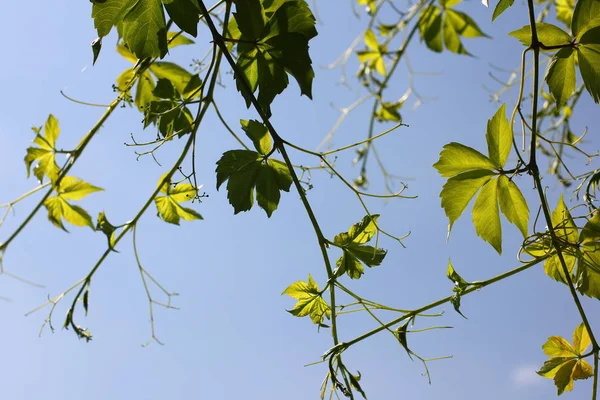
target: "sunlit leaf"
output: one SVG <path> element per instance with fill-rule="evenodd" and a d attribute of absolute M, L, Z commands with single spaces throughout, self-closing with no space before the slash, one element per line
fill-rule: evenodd
<path fill-rule="evenodd" d="M 292 310 L 287 310 L 293 315 L 299 317 L 309 316 L 314 324 L 321 324 L 325 318 L 329 319 L 331 314 L 331 310 L 328 304 L 322 297 L 317 284 L 314 281 L 310 274 L 308 277 L 308 282 L 300 281 L 294 283 L 284 290 L 282 294 L 286 294 L 298 301 Z"/>
<path fill-rule="evenodd" d="M 493 179 L 484 184 L 475 201 L 473 208 L 472 217 L 477 235 L 492 245 L 500 255 L 502 251 L 502 233 L 499 213 L 497 196 L 498 190 L 497 179 Z"/>

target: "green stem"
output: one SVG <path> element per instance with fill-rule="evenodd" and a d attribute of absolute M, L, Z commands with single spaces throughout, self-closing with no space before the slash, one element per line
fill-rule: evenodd
<path fill-rule="evenodd" d="M 57 188 L 62 180 L 68 173 L 88 145 L 105 122 L 119 105 L 129 91 L 133 86 L 141 74 L 151 64 L 149 63 L 144 67 L 140 68 L 116 99 L 111 102 L 107 109 L 101 117 L 92 128 L 84 137 L 73 151 L 72 156 L 63 167 L 57 179 L 53 184 L 51 189 L 47 191 L 26 218 L 9 237 L 6 241 L 0 244 L 0 252 L 4 252 L 9 245 L 27 225 L 43 205 L 46 200 L 51 196 L 55 188 Z"/>
<path fill-rule="evenodd" d="M 159 193 L 162 187 L 169 182 L 171 178 L 183 162 L 192 147 L 196 137 L 197 132 L 205 114 L 211 105 L 212 97 L 217 80 L 222 54 L 216 47 L 215 50 L 216 56 L 212 59 L 214 68 L 210 69 L 206 76 L 211 76 L 210 84 L 205 98 L 207 99 L 203 106 L 199 108 L 194 122 L 192 131 L 179 157 L 167 174 L 163 178 L 146 202 L 131 221 L 125 226 L 122 231 L 116 238 L 112 246 L 106 250 L 83 280 L 83 283 L 75 296 L 68 315 L 68 321 L 75 331 L 79 333 L 80 329 L 74 322 L 74 314 L 76 305 L 83 292 L 90 283 L 93 276 L 100 266 L 111 252 L 113 247 L 134 227 L 154 200 Z M 227 18 L 231 3 L 227 3 Z"/>
<path fill-rule="evenodd" d="M 250 96 L 251 102 L 256 111 L 260 116 L 263 122 L 273 137 L 274 146 L 281 154 L 290 172 L 295 187 L 300 196 L 301 200 L 310 220 L 316 235 L 318 243 L 325 265 L 329 281 L 335 280 L 332 267 L 327 252 L 326 244 L 327 242 L 318 223 L 315 215 L 303 189 L 285 147 L 284 142 L 271 123 L 268 116 L 264 112 L 253 93 L 243 73 L 239 70 L 228 49 L 222 36 L 217 30 L 203 2 L 199 0 L 200 10 L 211 32 L 214 42 L 221 50 L 234 72 L 235 77 L 242 83 L 244 89 Z M 337 328 L 335 291 L 333 286 L 330 286 L 331 327 L 332 336 L 335 346 L 339 343 Z M 343 373 L 347 388 L 351 389 L 347 375 Z M 350 399 L 354 398 L 350 391 Z M 342 359 L 338 359 L 340 363 Z"/>
<path fill-rule="evenodd" d="M 593 332 L 584 309 L 581 303 L 572 280 L 570 271 L 565 261 L 560 241 L 556 234 L 553 224 L 547 200 L 543 189 L 536 157 L 537 129 L 537 115 L 539 84 L 539 60 L 540 44 L 538 39 L 535 18 L 533 0 L 528 0 L 528 4 L 531 32 L 531 47 L 534 53 L 533 66 L 532 120 L 531 125 L 532 130 L 529 167 L 537 190 L 543 212 L 551 239 L 552 244 L 556 251 L 566 281 L 576 306 L 590 337 L 595 353 L 600 349 Z M 592 399 L 596 398 L 595 391 Z"/>
<path fill-rule="evenodd" d="M 344 350 L 359 342 L 399 323 L 405 320 L 444 304 L 450 302 L 454 295 L 452 295 L 429 304 L 404 315 L 389 322 L 384 325 L 374 329 L 350 341 L 343 343 L 343 348 Z M 547 259 L 550 255 L 545 255 L 514 269 L 487 280 L 482 281 L 464 291 L 460 296 L 465 296 L 482 288 L 503 280 L 528 269 Z"/>

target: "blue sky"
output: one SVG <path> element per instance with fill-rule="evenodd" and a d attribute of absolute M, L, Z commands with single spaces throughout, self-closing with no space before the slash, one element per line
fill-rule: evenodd
<path fill-rule="evenodd" d="M 24 318 L 24 314 L 81 279 L 103 251 L 106 239 L 88 229 L 73 228 L 70 235 L 55 229 L 41 213 L 9 248 L 3 261 L 7 271 L 46 285 L 41 290 L 0 275 L 0 295 L 12 300 L 0 303 L 3 398 L 172 399 L 196 397 L 219 399 L 316 399 L 326 370 L 324 365 L 305 368 L 332 345 L 328 330 L 318 332 L 308 319 L 295 318 L 285 312 L 295 301 L 279 295 L 286 286 L 311 274 L 323 286 L 325 273 L 312 229 L 296 193 L 285 194 L 270 221 L 259 208 L 235 217 L 224 192 L 215 190 L 214 164 L 222 152 L 239 146 L 211 114 L 200 129 L 197 159 L 198 178 L 209 197 L 196 208 L 206 220 L 174 226 L 163 223 L 150 210 L 138 226 L 138 242 L 144 266 L 168 289 L 181 294 L 173 300 L 179 311 L 156 309 L 157 336 L 166 344 L 142 347 L 150 335 L 148 306 L 127 236 L 93 279 L 89 316 L 78 320 L 95 334 L 92 343 L 79 342 L 71 330 L 39 333 L 46 309 Z M 360 281 L 345 282 L 364 297 L 401 308 L 415 308 L 452 293 L 445 273 L 448 257 L 466 280 L 483 280 L 518 266 L 515 255 L 521 240 L 516 228 L 503 222 L 505 254 L 501 257 L 477 237 L 467 214 L 455 225 L 450 242 L 446 242 L 446 220 L 438 198 L 443 181 L 432 167 L 443 145 L 453 140 L 484 150 L 485 123 L 497 109 L 482 85 L 495 87 L 489 76 L 490 64 L 513 70 L 519 63 L 521 46 L 505 34 L 527 23 L 523 7 L 516 7 L 491 25 L 491 11 L 474 0 L 460 5 L 494 38 L 465 41 L 474 58 L 432 53 L 416 42 L 408 50 L 413 70 L 437 75 L 415 77 L 415 87 L 425 97 L 438 96 L 415 110 L 403 110 L 404 122 L 410 125 L 382 139 L 378 148 L 389 170 L 408 178 L 408 193 L 419 199 L 369 203 L 372 212 L 381 212 L 381 226 L 398 235 L 411 232 L 404 249 L 390 240 L 381 240 L 389 252 L 383 266 L 370 269 Z M 532 373 L 546 359 L 540 347 L 551 334 L 569 337 L 580 321 L 567 289 L 536 268 L 462 299 L 466 321 L 445 305 L 441 319 L 417 320 L 417 329 L 433 324 L 455 326 L 451 329 L 409 335 L 410 348 L 425 357 L 453 355 L 453 359 L 431 362 L 432 385 L 428 385 L 421 364 L 411 362 L 392 336 L 379 334 L 345 353 L 346 365 L 362 372 L 363 386 L 371 399 L 411 398 L 416 399 L 546 399 L 557 394 L 554 385 Z M 117 36 L 106 38 L 99 62 L 92 68 L 89 44 L 95 35 L 89 2 L 59 0 L 52 2 L 11 2 L 4 6 L 3 34 L 5 59 L 0 65 L 4 94 L 0 99 L 0 202 L 9 201 L 35 186 L 34 179 L 26 180 L 23 156 L 33 136 L 30 127 L 42 125 L 50 112 L 61 121 L 60 146 L 71 149 L 104 111 L 71 103 L 59 94 L 60 89 L 77 99 L 103 104 L 115 98 L 110 85 L 129 64 L 110 48 Z M 315 70 L 314 101 L 300 97 L 295 82 L 273 105 L 273 124 L 286 140 L 313 149 L 334 124 L 339 115 L 331 105 L 346 107 L 361 95 L 359 84 L 351 80 L 352 89 L 339 86 L 340 71 L 322 68 L 336 59 L 362 30 L 367 20 L 355 18 L 349 2 L 318 2 L 319 36 L 310 43 Z M 105 189 L 81 202 L 94 215 L 103 209 L 115 225 L 131 219 L 184 143 L 176 140 L 158 156 L 160 168 L 148 156 L 137 161 L 132 149 L 124 146 L 132 133 L 140 140 L 154 138 L 152 131 L 142 131 L 138 111 L 121 108 L 107 123 L 71 173 Z M 319 172 L 313 174 L 314 188 L 308 195 L 326 235 L 331 238 L 365 216 L 357 199 L 339 182 Z M 240 119 L 257 118 L 251 110 L 246 110 L 228 73 L 216 98 L 232 127 Z M 366 137 L 369 102 L 351 114 L 335 136 L 333 146 L 342 146 Z M 584 93 L 574 130 L 581 133 L 589 125 L 587 150 L 597 150 L 598 109 Z M 377 326 L 368 316 L 354 315 L 340 318 L 341 340 L 348 340 Z M 197 39 L 199 46 L 173 49 L 173 60 L 185 66 L 204 52 L 208 34 L 204 29 Z M 33 199 L 22 202 L 0 231 L 3 241 L 35 203 Z M 390 83 L 389 99 L 400 98 L 409 83 L 404 66 Z M 347 178 L 358 176 L 351 151 L 339 155 L 336 165 Z M 575 383 L 575 391 L 562 396 L 568 399 L 590 398 L 591 381 Z M 597 326 L 598 302 L 583 299 L 593 324 Z M 518 183 L 534 208 L 532 184 L 525 178 Z M 297 164 L 314 165 L 315 160 L 293 151 L 292 158 Z M 382 190 L 375 163 L 371 165 L 372 190 Z M 556 204 L 558 193 L 554 179 L 547 179 L 551 204 Z M 57 306 L 55 325 L 60 328 L 68 302 Z M 572 159 L 576 170 L 586 167 L 581 159 Z M 351 79 L 357 65 L 353 60 L 347 68 Z M 515 95 L 506 99 L 511 107 Z"/>

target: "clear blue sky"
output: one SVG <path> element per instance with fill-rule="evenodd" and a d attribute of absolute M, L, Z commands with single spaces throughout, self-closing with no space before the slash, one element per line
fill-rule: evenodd
<path fill-rule="evenodd" d="M 206 219 L 174 227 L 158 220 L 151 209 L 139 225 L 138 238 L 143 263 L 164 286 L 181 294 L 173 300 L 179 311 L 157 309 L 156 332 L 165 345 L 140 346 L 149 338 L 148 306 L 133 257 L 130 237 L 124 239 L 93 279 L 89 317 L 78 320 L 95 334 L 92 343 L 79 342 L 71 331 L 60 330 L 37 337 L 46 309 L 24 318 L 24 314 L 81 279 L 104 250 L 105 239 L 89 230 L 73 228 L 68 235 L 49 224 L 42 211 L 7 251 L 3 264 L 8 271 L 46 285 L 41 290 L 0 275 L 0 295 L 13 301 L 0 303 L 0 332 L 2 397 L 6 399 L 234 399 L 316 399 L 326 366 L 304 368 L 332 345 L 328 330 L 318 332 L 309 320 L 295 318 L 286 312 L 295 302 L 279 293 L 292 282 L 305 279 L 310 272 L 322 286 L 326 277 L 313 232 L 296 193 L 286 193 L 270 221 L 259 208 L 235 217 L 224 192 L 215 191 L 214 166 L 221 153 L 238 146 L 212 115 L 201 128 L 198 145 L 198 177 L 210 197 L 196 208 Z M 528 23 L 522 7 L 515 7 L 491 26 L 491 10 L 472 0 L 458 7 L 472 15 L 495 40 L 481 39 L 464 42 L 476 58 L 434 54 L 416 43 L 410 46 L 410 60 L 415 71 L 442 73 L 436 76 L 416 76 L 415 86 L 423 96 L 438 96 L 414 111 L 403 110 L 406 127 L 383 139 L 378 147 L 389 171 L 410 178 L 408 193 L 419 199 L 369 203 L 384 228 L 399 235 L 412 231 L 405 248 L 384 239 L 381 244 L 390 251 L 383 266 L 368 270 L 362 280 L 347 283 L 363 296 L 401 308 L 414 308 L 450 294 L 451 284 L 445 276 L 448 257 L 467 280 L 483 280 L 518 266 L 515 256 L 520 240 L 516 227 L 503 223 L 505 254 L 501 257 L 477 237 L 467 214 L 456 224 L 450 242 L 446 243 L 446 220 L 438 198 L 443 181 L 432 167 L 443 145 L 454 140 L 484 150 L 485 123 L 497 108 L 481 85 L 496 87 L 488 75 L 491 63 L 512 70 L 519 62 L 521 46 L 505 33 Z M 361 371 L 369 399 L 548 399 L 556 395 L 554 384 L 532 373 L 546 359 L 540 347 L 551 334 L 569 337 L 580 320 L 566 288 L 545 276 L 539 267 L 462 299 L 466 321 L 445 305 L 443 318 L 417 321 L 416 327 L 451 324 L 455 329 L 409 335 L 410 348 L 425 357 L 453 355 L 453 359 L 430 363 L 433 385 L 428 385 L 420 363 L 411 362 L 392 336 L 380 334 L 344 353 L 348 367 Z M 23 156 L 33 136 L 30 127 L 42 125 L 50 112 L 61 121 L 60 146 L 70 149 L 104 111 L 68 102 L 58 91 L 87 102 L 108 103 L 114 96 L 110 85 L 128 63 L 110 48 L 117 36 L 106 38 L 99 63 L 92 68 L 89 43 L 95 37 L 90 2 L 58 0 L 51 2 L 9 2 L 4 5 L 2 33 L 4 61 L 0 65 L 4 94 L 0 99 L 0 202 L 9 201 L 35 186 L 34 179 L 26 180 Z M 273 107 L 273 123 L 286 140 L 314 149 L 339 116 L 329 103 L 344 108 L 360 96 L 359 85 L 354 81 L 350 90 L 337 84 L 341 73 L 320 68 L 335 60 L 360 32 L 367 20 L 354 17 L 349 2 L 318 2 L 319 36 L 310 43 L 315 69 L 314 102 L 300 96 L 294 81 Z M 152 131 L 141 131 L 140 113 L 130 108 L 117 110 L 72 173 L 106 189 L 81 202 L 94 216 L 103 209 L 114 224 L 130 220 L 183 144 L 175 140 L 159 157 L 161 169 L 148 156 L 137 161 L 132 149 L 124 146 L 132 133 L 140 140 L 154 138 Z M 361 206 L 348 190 L 324 173 L 315 173 L 309 197 L 328 237 L 332 237 L 363 217 Z M 257 116 L 244 107 L 229 73 L 216 97 L 231 124 Z M 338 147 L 365 137 L 370 104 L 358 109 L 341 127 L 333 142 Z M 584 94 L 575 132 L 589 125 L 588 150 L 597 150 L 598 108 Z M 342 341 L 377 326 L 365 316 L 349 316 L 340 319 Z M 205 46 L 173 49 L 173 58 L 185 66 L 205 52 Z M 35 202 L 21 202 L 0 233 L 3 241 Z M 409 83 L 405 70 L 397 72 L 388 91 L 391 100 L 400 97 Z M 348 179 L 358 175 L 351 152 L 339 156 L 337 164 Z M 592 381 L 576 382 L 575 391 L 562 396 L 567 399 L 589 398 Z M 584 300 L 593 324 L 600 326 L 597 301 Z M 535 209 L 531 182 L 522 178 L 520 185 Z M 66 301 L 57 307 L 55 325 L 60 328 L 67 305 Z M 310 165 L 316 161 L 293 152 L 294 162 Z M 382 189 L 372 164 L 373 189 Z M 552 204 L 557 203 L 557 190 L 548 191 Z M 202 30 L 197 41 L 208 42 L 208 33 Z M 348 67 L 350 77 L 357 68 L 354 61 Z"/>

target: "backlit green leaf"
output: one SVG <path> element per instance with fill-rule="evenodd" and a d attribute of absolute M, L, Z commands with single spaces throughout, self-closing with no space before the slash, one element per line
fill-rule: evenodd
<path fill-rule="evenodd" d="M 257 152 L 262 155 L 267 155 L 271 150 L 273 145 L 271 136 L 268 131 L 265 125 L 255 120 L 240 120 L 242 128 L 250 139 L 251 139 Z"/>
<path fill-rule="evenodd" d="M 491 119 L 487 121 L 486 140 L 488 147 L 488 152 L 490 160 L 494 163 L 497 169 L 503 168 L 511 150 L 513 138 L 512 133 L 506 115 L 505 104 L 502 105 Z"/>
<path fill-rule="evenodd" d="M 453 142 L 445 145 L 440 155 L 439 161 L 433 165 L 443 177 L 451 177 L 466 172 L 477 170 L 494 170 L 496 167 L 490 159 L 471 147 L 465 146 L 459 143 Z"/>
<path fill-rule="evenodd" d="M 596 45 L 578 46 L 577 51 L 580 71 L 586 88 L 596 103 L 600 103 L 600 44 Z"/>
<path fill-rule="evenodd" d="M 513 181 L 508 179 L 504 174 L 498 177 L 498 198 L 501 211 L 510 222 L 517 226 L 524 238 L 527 237 L 529 216 L 529 210 L 526 201 L 518 187 Z"/>
<path fill-rule="evenodd" d="M 563 23 L 570 28 L 572 19 L 574 6 L 575 4 L 575 0 L 555 0 L 556 18 Z"/>
<path fill-rule="evenodd" d="M 162 4 L 160 0 L 136 0 L 134 5 L 127 11 L 123 18 L 122 38 L 132 52 L 140 59 L 152 57 L 164 57 L 168 50 L 167 46 L 166 25 Z"/>
<path fill-rule="evenodd" d="M 600 25 L 600 1 L 596 0 L 578 0 L 573 13 L 571 29 L 574 36 L 578 39 L 589 30 Z"/>
<path fill-rule="evenodd" d="M 164 1 L 167 12 L 175 24 L 184 31 L 195 37 L 197 36 L 197 27 L 199 20 L 199 15 L 200 11 L 198 5 L 196 4 L 196 0 L 171 0 L 168 2 Z"/>
<path fill-rule="evenodd" d="M 309 316 L 314 324 L 322 324 L 325 318 L 329 319 L 331 314 L 331 310 L 328 304 L 322 297 L 317 284 L 314 281 L 310 274 L 308 277 L 308 282 L 298 281 L 291 285 L 283 291 L 282 295 L 286 294 L 298 301 L 292 310 L 287 310 L 293 315 L 299 317 Z"/>
<path fill-rule="evenodd" d="M 500 219 L 498 207 L 498 200 L 497 179 L 486 182 L 480 191 L 474 203 L 472 215 L 475 228 L 477 235 L 492 245 L 500 255 L 502 251 L 502 232 L 500 223 Z"/>
<path fill-rule="evenodd" d="M 538 39 L 544 46 L 555 46 L 566 45 L 571 42 L 571 37 L 569 34 L 553 24 L 545 23 L 537 23 L 536 28 Z M 530 25 L 526 25 L 519 29 L 511 32 L 508 34 L 517 39 L 525 46 L 531 46 L 531 32 Z"/>
<path fill-rule="evenodd" d="M 70 176 L 65 176 L 60 182 L 58 190 L 58 194 L 63 198 L 69 200 L 79 200 L 88 195 L 95 192 L 104 190 L 100 188 L 95 186 L 94 186 L 89 183 L 74 177 Z"/>
<path fill-rule="evenodd" d="M 94 226 L 91 217 L 85 210 L 78 206 L 72 205 L 59 196 L 47 198 L 43 203 L 48 212 L 48 219 L 56 226 L 66 231 L 67 231 L 62 221 L 63 219 L 75 226 L 88 226 L 94 230 Z"/>
<path fill-rule="evenodd" d="M 280 191 L 275 176 L 275 171 L 266 164 L 261 164 L 256 181 L 256 199 L 259 206 L 264 209 L 268 217 L 271 217 L 272 213 L 277 209 L 280 199 Z"/>
<path fill-rule="evenodd" d="M 442 19 L 441 8 L 434 6 L 426 6 L 421 13 L 418 24 L 421 40 L 424 40 L 428 48 L 436 52 L 443 52 L 442 31 Z"/>
<path fill-rule="evenodd" d="M 554 55 L 547 71 L 545 79 L 548 84 L 549 89 L 556 101 L 558 107 L 563 106 L 573 93 L 575 90 L 576 83 L 575 62 L 575 56 L 572 48 L 568 47 L 560 50 Z"/>
<path fill-rule="evenodd" d="M 113 26 L 115 26 L 120 21 L 119 17 L 122 17 L 121 12 L 124 6 L 125 6 L 132 2 L 131 0 L 107 0 L 103 2 L 94 2 L 92 9 L 92 17 L 94 20 L 94 25 L 97 30 L 99 37 L 103 37 L 109 34 Z"/>
<path fill-rule="evenodd" d="M 190 45 L 196 43 L 191 39 L 190 39 L 182 34 L 178 34 L 178 32 L 168 32 L 167 35 L 168 44 L 168 48 L 173 48 L 182 45 Z"/>
<path fill-rule="evenodd" d="M 591 340 L 588 332 L 586 328 L 584 323 L 582 323 L 574 330 L 573 337 L 573 347 L 577 354 L 582 355 L 586 352 L 588 348 L 591 344 Z"/>
<path fill-rule="evenodd" d="M 492 20 L 493 21 L 497 18 L 506 10 L 514 4 L 514 0 L 499 0 L 499 1 L 496 6 L 493 13 Z"/>
<path fill-rule="evenodd" d="M 477 170 L 475 171 L 467 172 L 448 179 L 440 194 L 441 200 L 441 205 L 445 213 L 449 220 L 449 233 L 454 223 L 462 214 L 477 191 L 492 178 L 493 174 L 490 170 Z"/>

